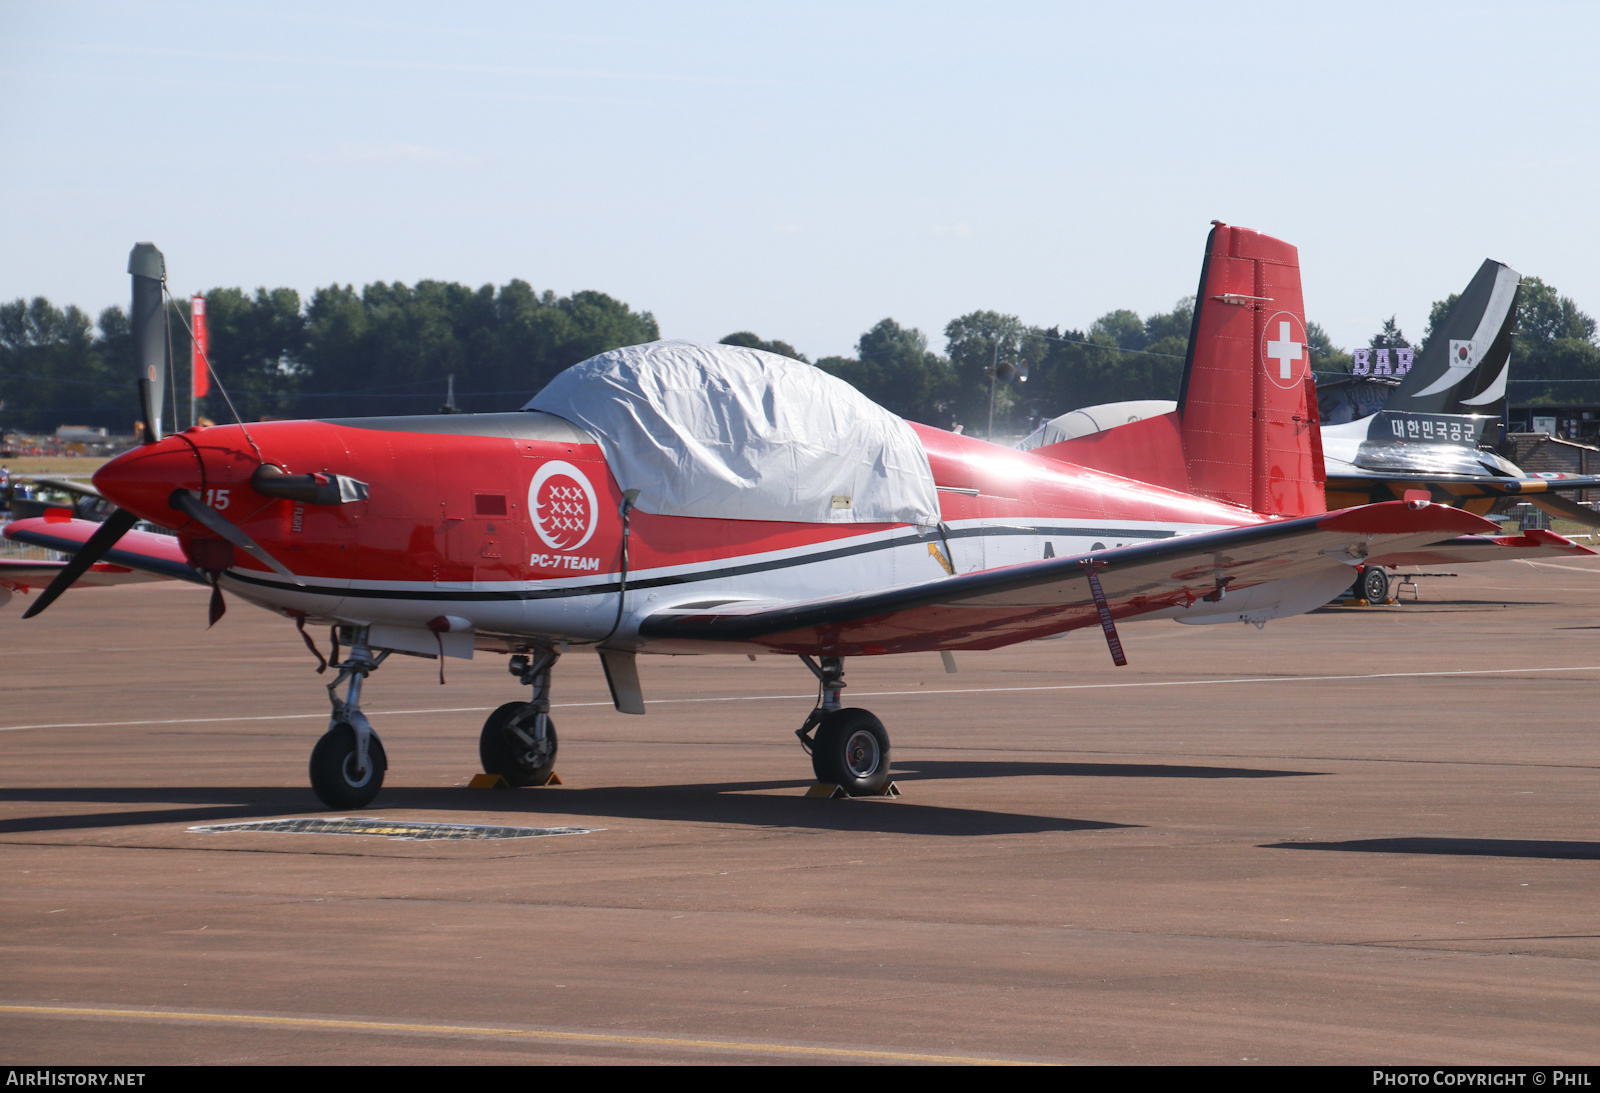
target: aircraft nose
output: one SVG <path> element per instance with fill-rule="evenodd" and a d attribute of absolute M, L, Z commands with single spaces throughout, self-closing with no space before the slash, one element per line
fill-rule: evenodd
<path fill-rule="evenodd" d="M 97 489 L 116 505 L 154 523 L 174 529 L 188 522 L 188 517 L 170 508 L 169 499 L 173 491 L 179 489 L 202 490 L 204 486 L 203 466 L 195 445 L 180 435 L 172 435 L 154 444 L 143 445 L 116 457 L 95 473 L 92 480 Z"/>

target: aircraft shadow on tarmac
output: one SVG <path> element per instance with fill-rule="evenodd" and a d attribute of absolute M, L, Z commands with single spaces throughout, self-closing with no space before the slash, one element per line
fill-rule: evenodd
<path fill-rule="evenodd" d="M 1557 607 L 1570 606 L 1557 601 L 1537 601 L 1490 599 L 1486 600 L 1447 598 L 1425 601 L 1406 601 L 1404 614 L 1425 613 L 1450 613 L 1453 609 L 1478 607 L 1499 609 L 1514 605 L 1518 607 Z M 1306 614 L 1341 614 L 1353 610 L 1368 610 L 1368 608 L 1345 608 L 1336 604 L 1312 610 Z"/>
<path fill-rule="evenodd" d="M 1324 772 L 1165 764 L 1114 763 L 1093 763 L 993 760 L 931 760 L 898 762 L 893 766 L 896 780 L 985 778 L 1042 776 L 1057 777 L 1187 778 L 1194 779 L 1303 777 L 1321 776 Z"/>
<path fill-rule="evenodd" d="M 1600 842 L 1426 837 L 1404 837 L 1400 838 L 1351 840 L 1342 842 L 1289 842 L 1262 844 L 1261 848 L 1372 853 L 1510 857 L 1523 858 L 1600 860 Z"/>
<path fill-rule="evenodd" d="M 967 836 L 1106 829 L 1138 826 L 1111 822 L 918 804 L 905 799 L 811 800 L 798 795 L 809 783 L 789 780 L 733 783 L 505 791 L 468 790 L 460 788 L 387 788 L 362 814 L 378 814 L 387 810 L 518 813 L 617 820 L 631 819 L 902 834 Z M 0 837 L 58 831 L 243 821 L 323 811 L 306 791 L 287 788 L 144 788 L 0 789 L 0 802 L 148 805 L 152 807 L 60 815 L 0 819 Z M 759 790 L 794 790 L 794 795 L 773 795 Z"/>

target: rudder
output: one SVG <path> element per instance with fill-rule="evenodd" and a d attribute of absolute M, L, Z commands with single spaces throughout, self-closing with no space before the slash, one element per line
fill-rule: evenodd
<path fill-rule="evenodd" d="M 1309 515 L 1326 512 L 1325 476 L 1296 247 L 1264 234 L 1215 222 L 1207 244 L 1177 411 L 1190 491 L 1266 514 Z"/>

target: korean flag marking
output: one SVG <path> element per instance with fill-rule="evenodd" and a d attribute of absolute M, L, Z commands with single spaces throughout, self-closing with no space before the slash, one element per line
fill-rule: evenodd
<path fill-rule="evenodd" d="M 1264 371 L 1274 384 L 1286 390 L 1302 386 L 1309 366 L 1309 356 L 1304 326 L 1298 316 L 1291 312 L 1279 311 L 1268 320 L 1263 331 L 1261 350 Z"/>
<path fill-rule="evenodd" d="M 592 537 L 597 524 L 598 506 L 595 490 L 585 474 L 575 466 L 564 461 L 552 460 L 543 464 L 535 474 L 529 488 L 529 507 L 536 531 L 542 541 L 553 550 L 573 551 L 581 547 Z"/>

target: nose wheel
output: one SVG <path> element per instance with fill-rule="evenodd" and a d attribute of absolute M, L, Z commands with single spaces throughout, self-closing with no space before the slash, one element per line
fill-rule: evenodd
<path fill-rule="evenodd" d="M 387 764 L 384 749 L 375 734 L 369 737 L 364 764 L 360 755 L 356 730 L 349 723 L 339 723 L 322 737 L 313 749 L 310 762 L 310 778 L 314 792 L 324 804 L 334 809 L 362 808 L 371 803 L 381 788 Z"/>
<path fill-rule="evenodd" d="M 381 742 L 359 708 L 361 687 L 366 676 L 376 669 L 390 653 L 386 650 L 374 656 L 368 645 L 366 627 L 354 629 L 349 656 L 344 662 L 333 664 L 340 674 L 327 688 L 333 710 L 328 730 L 315 746 L 310 759 L 310 779 L 313 790 L 323 804 L 332 809 L 363 809 L 374 800 L 382 786 L 387 766 L 386 755 Z M 337 688 L 348 683 L 346 697 L 340 698 Z"/>

